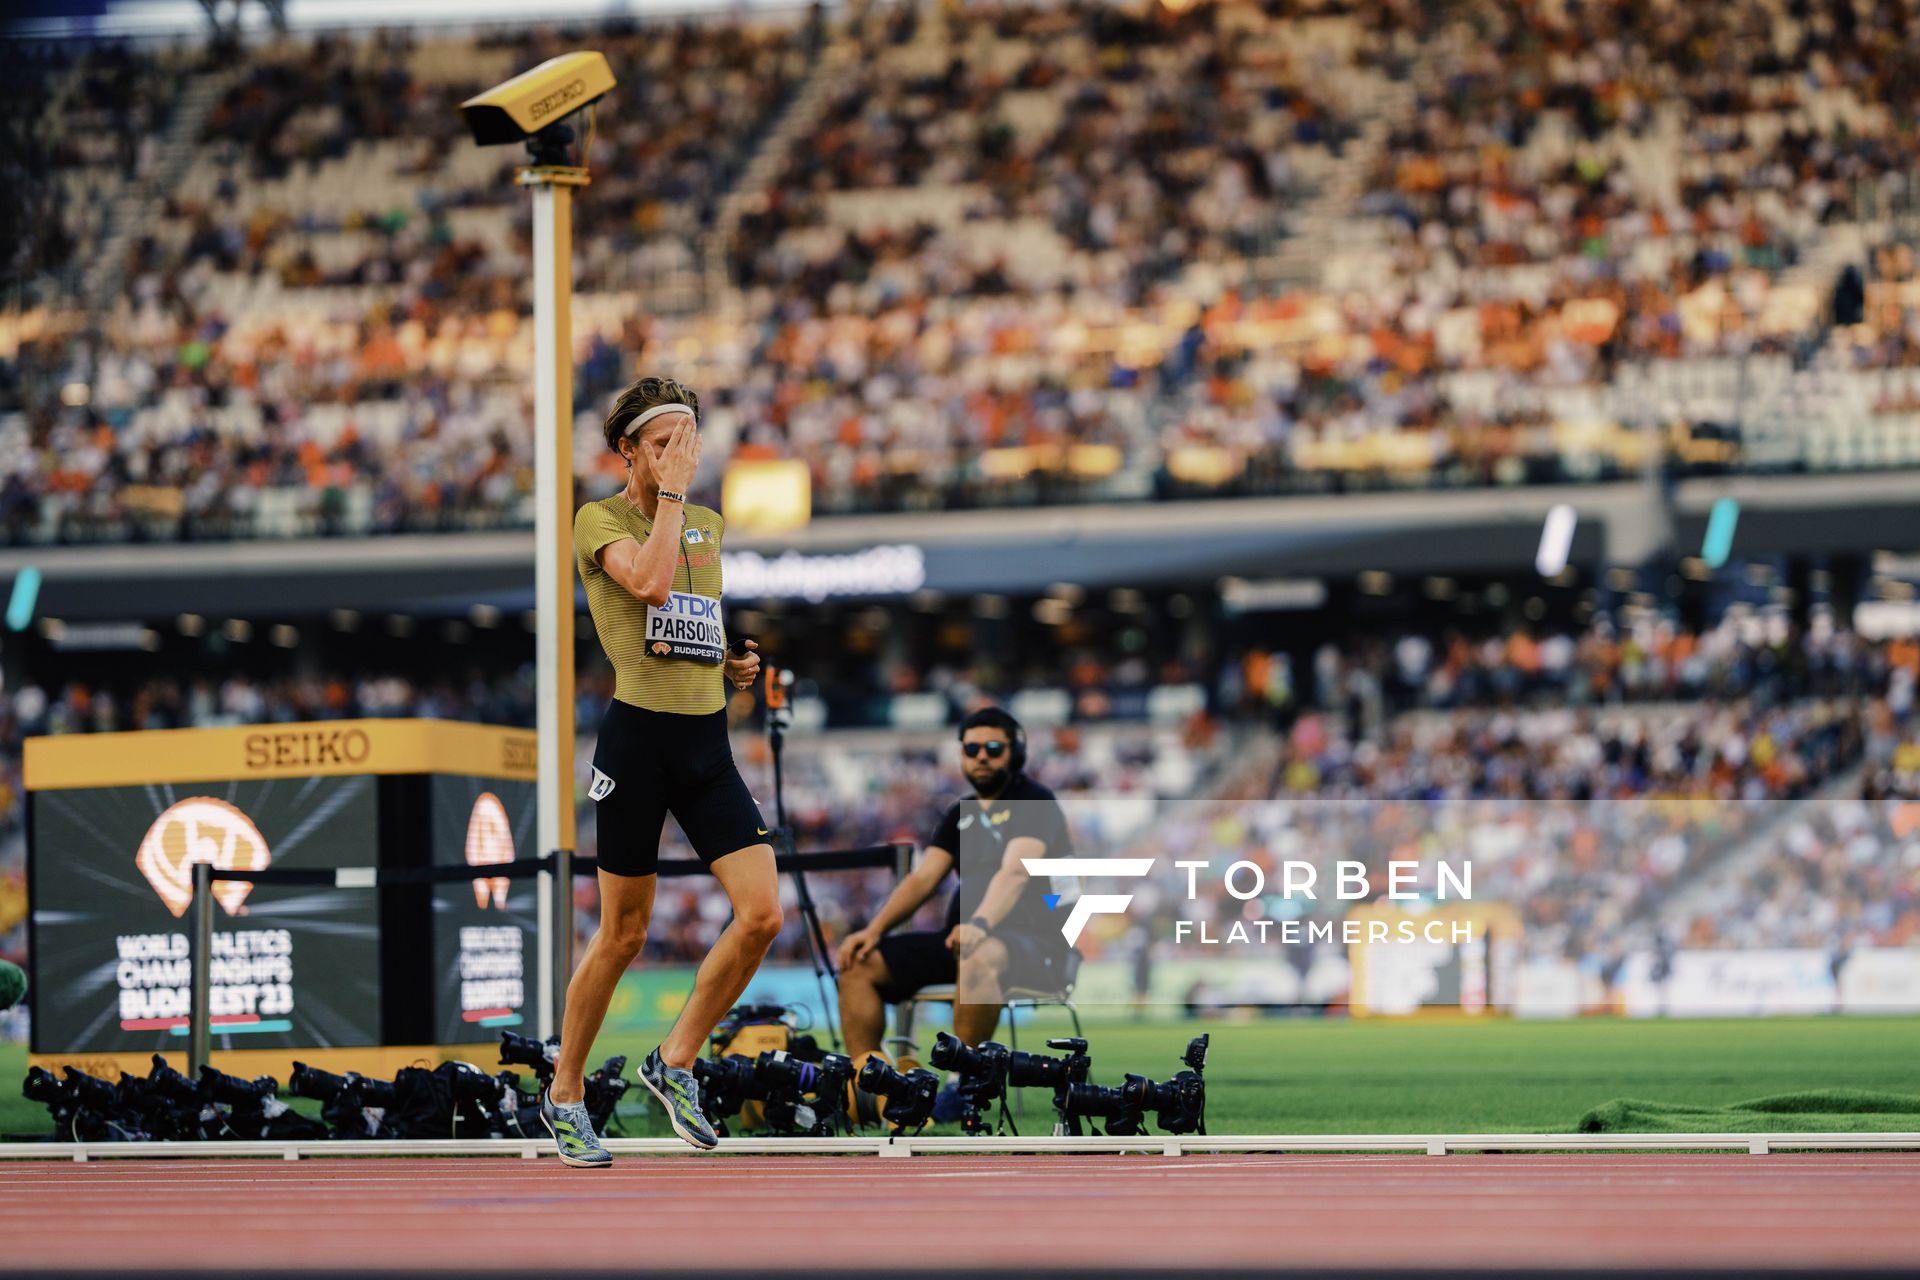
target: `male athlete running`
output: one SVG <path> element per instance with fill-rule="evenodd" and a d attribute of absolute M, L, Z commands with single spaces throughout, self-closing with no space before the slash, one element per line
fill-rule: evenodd
<path fill-rule="evenodd" d="M 738 1000 L 782 926 L 775 861 L 767 827 L 732 758 L 724 709 L 728 686 L 750 688 L 760 665 L 758 654 L 730 657 L 720 608 L 722 519 L 714 510 L 685 501 L 699 458 L 699 403 L 695 394 L 671 379 L 647 377 L 624 390 L 605 422 L 606 442 L 631 468 L 624 491 L 580 508 L 574 524 L 576 560 L 598 636 L 616 672 L 616 688 L 598 737 L 589 792 L 597 811 L 601 922 L 568 987 L 559 1057 L 541 1108 L 565 1164 L 593 1168 L 611 1164 L 585 1110 L 583 1070 L 621 975 L 643 948 L 654 901 L 658 847 L 664 816 L 671 812 L 732 903 L 733 918 L 698 969 L 693 990 L 667 1037 L 641 1064 L 640 1079 L 664 1106 L 675 1133 L 698 1148 L 711 1149 L 719 1142 L 702 1112 L 691 1067 L 721 1016 Z"/>

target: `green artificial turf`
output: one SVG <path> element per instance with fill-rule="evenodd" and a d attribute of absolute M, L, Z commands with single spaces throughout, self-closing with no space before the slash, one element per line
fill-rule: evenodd
<path fill-rule="evenodd" d="M 1087 1021 L 1095 1083 L 1114 1085 L 1129 1071 L 1163 1080 L 1176 1071 L 1188 1037 L 1206 1030 L 1213 1035 L 1208 1071 L 1209 1128 L 1216 1133 L 1373 1133 L 1576 1132 L 1588 1121 L 1612 1131 L 1919 1130 L 1920 1017 L 1703 1021 L 1403 1022 L 1293 1019 L 1249 1022 Z M 44 1130 L 46 1113 L 18 1095 L 26 1061 L 23 1046 L 0 1044 L 0 1133 Z M 661 1028 L 635 1019 L 611 1023 L 595 1054 L 626 1053 L 631 1066 L 657 1043 Z M 1045 1132 L 1051 1116 L 1048 1094 L 1031 1091 L 1022 1132 Z M 1065 1033 L 1065 1025 L 1049 1019 L 1021 1028 L 1020 1048 L 1041 1051 L 1044 1035 Z M 664 1132 L 657 1121 L 635 1117 L 625 1127 L 636 1134 Z M 924 1046 L 941 1024 L 928 1018 L 921 1029 Z"/>
<path fill-rule="evenodd" d="M 20 1093 L 27 1066 L 27 1050 L 24 1044 L 0 1041 L 0 1135 L 14 1135 L 40 1132 L 51 1127 L 45 1108 L 26 1100 Z"/>
<path fill-rule="evenodd" d="M 1620 1098 L 1587 1112 L 1578 1126 L 1583 1133 L 1710 1132 L 1719 1133 L 1920 1131 L 1920 1096 L 1851 1089 L 1825 1089 L 1753 1099 L 1718 1108 Z"/>
<path fill-rule="evenodd" d="M 1620 1097 L 1712 1108 L 1769 1095 L 1835 1090 L 1909 1093 L 1920 1079 L 1920 1018 L 1807 1018 L 1754 1020 L 1514 1022 L 1275 1020 L 1250 1022 L 1086 1021 L 1095 1084 L 1117 1085 L 1128 1071 L 1164 1080 L 1177 1071 L 1188 1038 L 1205 1030 L 1213 1036 L 1207 1071 L 1209 1130 L 1218 1133 L 1318 1134 L 1370 1133 L 1575 1132 L 1588 1112 Z M 1920 1118 L 1886 1111 L 1774 1126 L 1778 1129 L 1920 1131 Z M 1030 1090 L 1021 1132 L 1045 1132 L 1051 1121 L 1050 1094 Z M 622 1030 L 602 1047 L 636 1059 L 658 1041 L 657 1028 L 641 1035 Z M 1021 1029 L 1020 1048 L 1043 1051 L 1043 1038 L 1071 1031 L 1051 1018 Z M 1674 1131 L 1650 1115 L 1642 1131 Z M 928 1047 L 938 1023 L 924 1025 L 920 1043 Z"/>

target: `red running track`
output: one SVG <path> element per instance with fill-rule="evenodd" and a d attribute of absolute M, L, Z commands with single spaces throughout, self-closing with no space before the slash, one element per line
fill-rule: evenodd
<path fill-rule="evenodd" d="M 1920 1154 L 1885 1153 L 1787 1155 L 1186 1156 L 626 1157 L 607 1171 L 570 1171 L 551 1159 L 441 1158 L 0 1163 L 0 1273 L 30 1268 L 229 1269 L 257 1274 L 283 1269 L 698 1269 L 737 1274 L 880 1268 L 1163 1270 L 1174 1268 L 1824 1268 L 1920 1266 Z"/>

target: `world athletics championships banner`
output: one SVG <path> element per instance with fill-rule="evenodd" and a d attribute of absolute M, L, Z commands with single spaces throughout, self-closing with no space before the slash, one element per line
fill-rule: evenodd
<path fill-rule="evenodd" d="M 497 863 L 532 854 L 534 738 L 525 732 L 445 722 L 370 721 L 38 738 L 26 743 L 35 1053 L 100 1055 L 184 1051 L 190 994 L 189 914 L 194 863 L 232 870 Z M 216 1048 L 278 1050 L 477 1040 L 520 1022 L 534 957 L 533 882 L 478 878 L 474 882 L 385 890 L 216 880 L 210 1009 Z M 430 997 L 389 1008 L 390 991 L 416 989 L 431 969 Z"/>

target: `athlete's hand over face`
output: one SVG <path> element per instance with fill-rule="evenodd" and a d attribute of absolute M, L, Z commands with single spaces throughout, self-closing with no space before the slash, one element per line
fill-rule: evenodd
<path fill-rule="evenodd" d="M 652 452 L 652 466 L 660 487 L 686 494 L 697 473 L 700 451 L 700 437 L 698 429 L 690 416 L 682 416 L 662 447 L 647 446 Z"/>

